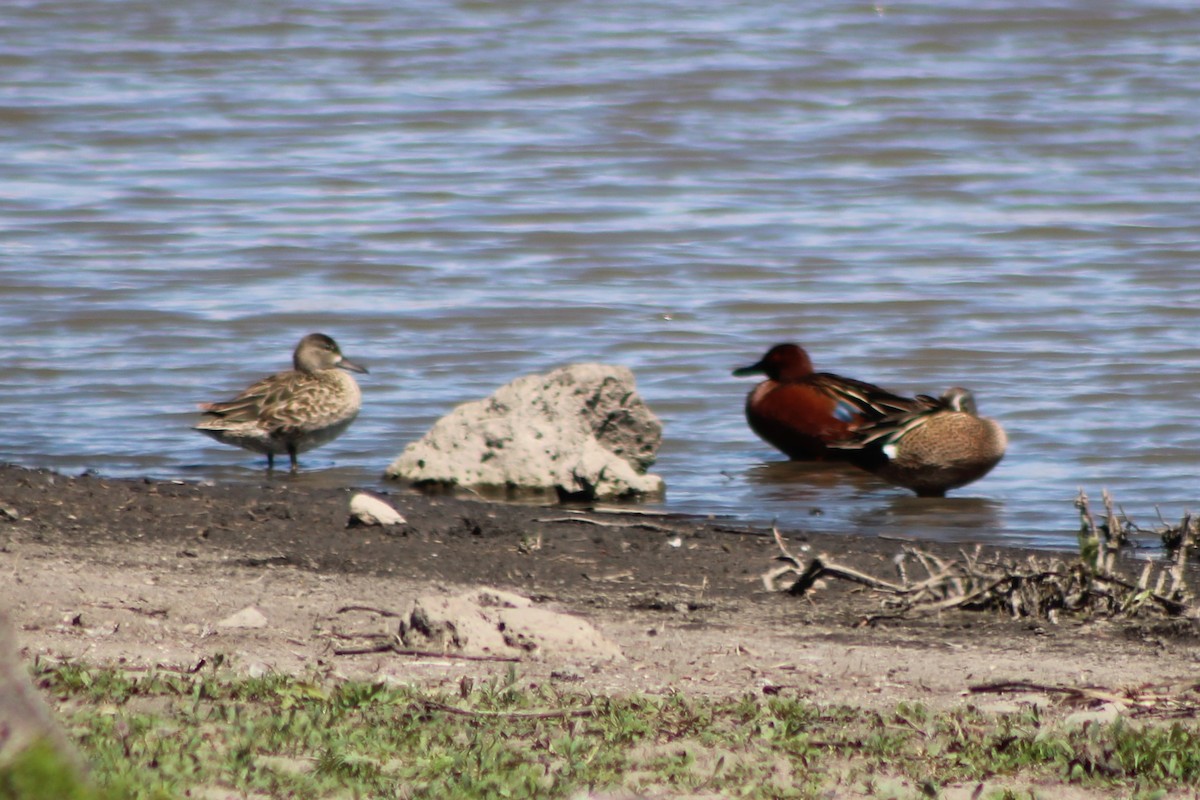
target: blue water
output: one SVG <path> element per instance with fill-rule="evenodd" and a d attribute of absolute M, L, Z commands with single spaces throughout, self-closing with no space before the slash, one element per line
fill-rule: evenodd
<path fill-rule="evenodd" d="M 363 415 L 342 439 L 306 457 L 302 483 L 376 483 L 393 456 L 457 403 L 482 397 L 517 376 L 581 360 L 627 364 L 667 431 L 656 469 L 669 486 L 664 508 L 841 532 L 1048 545 L 1070 543 L 1076 530 L 1075 492 L 1108 490 L 1146 527 L 1196 506 L 1200 453 L 1200 156 L 1200 7 L 1180 2 L 1077 3 L 757 3 L 419 3 L 295 0 L 239 4 L 17 0 L 6 5 L 0 33 L 0 358 L 6 366 L 0 459 L 33 466 L 214 481 L 262 480 L 260 460 L 189 432 L 195 407 L 287 365 L 293 344 L 308 331 L 326 331 L 368 366 Z M 942 501 L 917 500 L 866 475 L 787 464 L 745 427 L 741 402 L 753 384 L 728 374 L 780 340 L 803 342 L 820 368 L 912 393 L 966 385 L 1010 433 L 1010 453 L 991 475 Z"/>

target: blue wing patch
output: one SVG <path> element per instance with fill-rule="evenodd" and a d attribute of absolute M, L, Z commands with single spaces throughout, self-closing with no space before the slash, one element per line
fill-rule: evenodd
<path fill-rule="evenodd" d="M 859 410 L 854 406 L 846 402 L 838 402 L 833 411 L 833 416 L 840 421 L 847 423 L 853 423 L 859 418 Z"/>

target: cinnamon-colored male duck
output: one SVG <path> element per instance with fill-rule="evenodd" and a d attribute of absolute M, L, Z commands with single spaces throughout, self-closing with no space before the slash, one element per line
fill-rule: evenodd
<path fill-rule="evenodd" d="M 872 384 L 828 373 L 815 372 L 808 353 L 797 344 L 786 343 L 774 346 L 756 363 L 733 371 L 735 377 L 763 373 L 768 377 L 749 393 L 745 409 L 749 425 L 758 436 L 794 460 L 841 460 L 856 461 L 868 455 L 856 449 L 831 448 L 830 445 L 844 440 L 859 427 L 890 415 L 904 413 L 919 407 L 915 400 L 897 395 Z"/>
<path fill-rule="evenodd" d="M 361 407 L 361 392 L 354 378 L 342 370 L 366 373 L 367 369 L 344 357 L 335 341 L 325 334 L 313 333 L 303 338 L 293 352 L 293 370 L 273 374 L 251 385 L 231 401 L 205 404 L 201 407 L 207 417 L 194 428 L 224 443 L 267 455 L 269 469 L 273 468 L 275 454 L 288 453 L 292 472 L 297 469 L 297 454 L 330 442 L 346 430 L 356 417 Z"/>
<path fill-rule="evenodd" d="M 923 394 L 917 397 L 920 407 L 906 413 L 895 414 L 867 424 L 852 432 L 839 448 L 861 452 L 865 457 L 855 460 L 859 465 L 891 483 L 908 488 L 923 497 L 943 497 L 948 490 L 964 486 L 986 475 L 1004 456 L 1008 436 L 995 420 L 978 416 L 974 395 L 967 389 L 954 386 L 937 399 Z"/>

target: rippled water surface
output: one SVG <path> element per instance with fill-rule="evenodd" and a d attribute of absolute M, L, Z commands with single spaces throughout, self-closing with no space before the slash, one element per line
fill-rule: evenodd
<path fill-rule="evenodd" d="M 667 430 L 658 465 L 672 511 L 725 514 L 823 530 L 1038 544 L 1067 543 L 1075 530 L 1074 494 L 1106 487 L 1146 526 L 1195 505 L 1200 434 L 1200 7 L 1190 2 L 783 3 L 394 2 L 382 0 L 268 0 L 253 3 L 9 0 L 0 27 L 0 350 L 5 368 L 0 458 L 31 466 L 192 479 L 261 480 L 261 460 L 189 432 L 196 406 L 285 366 L 300 335 L 320 329 L 369 366 L 364 412 L 347 435 L 304 459 L 310 471 L 287 480 L 373 484 L 394 455 L 458 402 L 481 397 L 518 375 L 586 359 L 629 365 Z M 858 473 L 791 465 L 747 430 L 741 405 L 752 384 L 728 373 L 787 339 L 807 345 L 818 367 L 912 393 L 965 384 L 1010 433 L 1010 453 L 991 475 L 942 501 L 918 500 Z"/>

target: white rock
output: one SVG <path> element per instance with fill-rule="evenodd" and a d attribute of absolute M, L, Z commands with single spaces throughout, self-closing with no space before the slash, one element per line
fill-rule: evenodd
<path fill-rule="evenodd" d="M 484 587 L 469 591 L 460 597 L 482 607 L 511 608 L 524 608 L 533 606 L 532 599 L 515 593 L 489 587 Z"/>
<path fill-rule="evenodd" d="M 423 597 L 416 600 L 407 615 L 403 616 L 399 629 L 401 638 L 407 646 L 452 653 L 459 652 L 475 655 L 494 655 L 506 653 L 507 645 L 493 617 L 468 596 L 452 597 Z"/>
<path fill-rule="evenodd" d="M 1069 715 L 1064 719 L 1063 724 L 1069 728 L 1084 727 L 1091 725 L 1105 725 L 1114 723 L 1121 717 L 1124 710 L 1123 705 L 1118 703 L 1106 703 L 1098 708 L 1074 713 Z"/>
<path fill-rule="evenodd" d="M 406 522 L 404 517 L 385 501 L 368 494 L 359 492 L 350 499 L 350 509 L 351 521 L 370 526 L 378 525 L 383 526 L 402 524 Z"/>
<path fill-rule="evenodd" d="M 463 404 L 437 422 L 422 440 L 410 444 L 386 470 L 386 476 L 421 483 L 543 491 L 571 498 L 613 498 L 662 493 L 663 479 L 645 473 L 654 460 L 661 440 L 662 424 L 637 394 L 632 372 L 624 367 L 596 364 L 576 364 L 544 374 L 521 377 L 496 391 L 490 398 Z"/>
<path fill-rule="evenodd" d="M 216 626 L 222 628 L 263 628 L 268 625 L 268 621 L 264 614 L 253 606 L 249 606 L 217 622 Z"/>
<path fill-rule="evenodd" d="M 618 659 L 623 656 L 617 645 L 603 636 L 588 622 L 580 618 L 538 607 L 504 608 L 498 610 L 498 616 L 507 644 L 520 650 L 557 657 L 566 657 L 588 659 Z"/>
<path fill-rule="evenodd" d="M 259 660 L 255 660 L 248 663 L 245 668 L 245 674 L 251 678 L 260 678 L 268 674 L 273 670 L 264 662 Z"/>
<path fill-rule="evenodd" d="M 589 661 L 623 659 L 620 648 L 584 619 L 535 605 L 528 597 L 484 587 L 455 596 L 425 596 L 414 601 L 399 626 L 400 637 L 407 647 L 426 650 L 437 650 L 452 654 L 530 657 L 570 661 L 585 660 Z"/>

